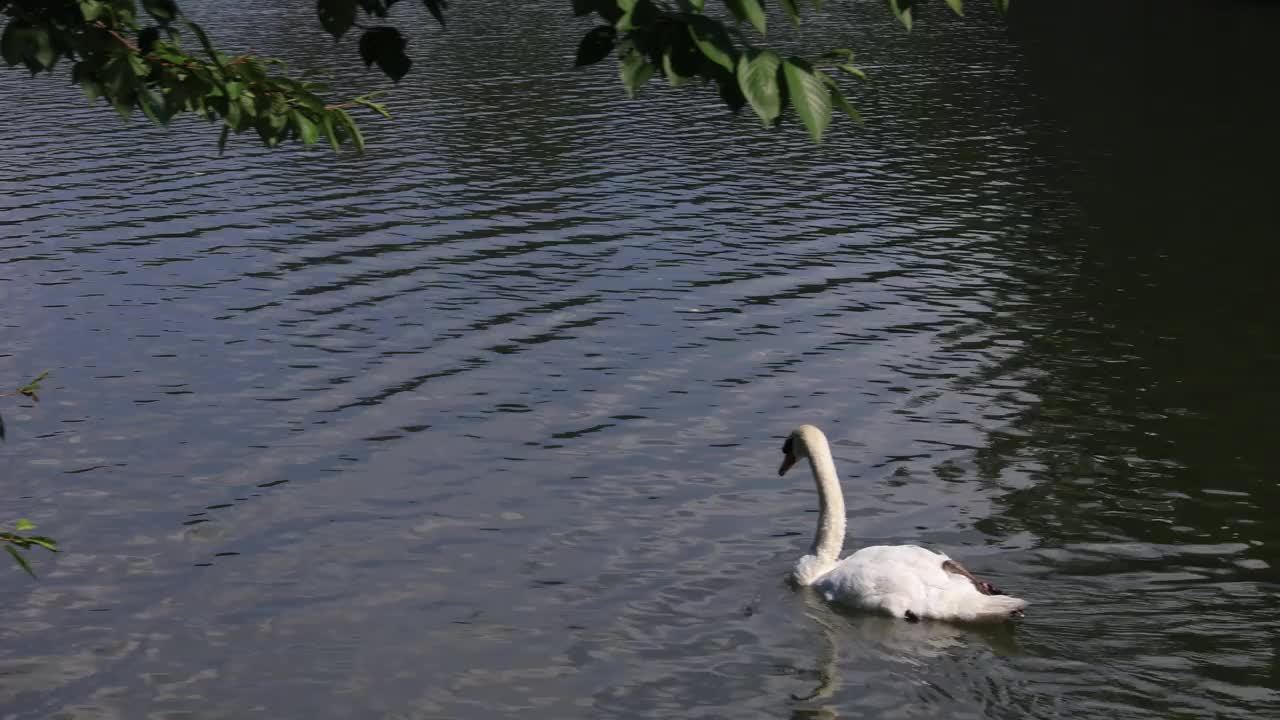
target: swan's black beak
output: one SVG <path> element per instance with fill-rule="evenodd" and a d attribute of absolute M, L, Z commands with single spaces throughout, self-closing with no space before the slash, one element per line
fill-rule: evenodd
<path fill-rule="evenodd" d="M 783 476 L 796 462 L 796 458 L 792 453 L 784 451 L 784 458 L 779 468 L 778 473 L 779 476 Z"/>
<path fill-rule="evenodd" d="M 784 459 L 778 471 L 779 476 L 783 476 L 795 463 L 797 459 L 793 449 L 793 437 L 788 437 L 781 448 L 784 455 Z"/>

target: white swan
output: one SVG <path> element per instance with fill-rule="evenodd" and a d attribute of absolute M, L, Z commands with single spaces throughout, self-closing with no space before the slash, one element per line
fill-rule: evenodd
<path fill-rule="evenodd" d="M 778 473 L 783 476 L 799 459 L 808 458 L 819 494 L 820 510 L 817 531 L 810 551 L 797 562 L 792 575 L 798 584 L 812 587 L 832 603 L 870 610 L 886 611 L 893 616 L 913 621 L 923 618 L 960 621 L 1005 619 L 1022 615 L 1026 602 L 1002 593 L 989 583 L 978 579 L 946 555 L 913 545 L 865 547 L 842 560 L 838 559 L 843 543 L 846 523 L 844 499 L 827 439 L 820 429 L 811 425 L 803 425 L 793 431 L 783 446 L 784 459 Z"/>

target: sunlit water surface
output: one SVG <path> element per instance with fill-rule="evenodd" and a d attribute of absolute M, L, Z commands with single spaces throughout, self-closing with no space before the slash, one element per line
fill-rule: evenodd
<path fill-rule="evenodd" d="M 772 132 L 724 114 L 710 91 L 649 89 L 643 102 L 623 99 L 611 67 L 568 70 L 580 27 L 552 28 L 545 10 L 460 2 L 449 30 L 415 36 L 415 73 L 389 96 L 396 120 L 369 123 L 366 156 L 291 149 L 268 153 L 244 137 L 219 157 L 208 126 L 127 127 L 56 79 L 1 72 L 0 377 L 7 386 L 52 369 L 40 404 L 5 400 L 0 521 L 29 517 L 66 549 L 33 556 L 38 582 L 4 566 L 0 623 L 0 718 L 793 718 L 1262 717 L 1279 710 L 1275 440 L 1280 360 L 1274 313 L 1274 149 L 1259 88 L 1213 69 L 1258 68 L 1277 13 L 1248 3 L 1165 15 L 1136 49 L 1112 30 L 1081 59 L 1063 51 L 1092 19 L 1027 16 L 1009 28 L 976 9 L 965 22 L 931 12 L 908 37 L 873 3 L 825 14 L 805 40 L 857 47 L 880 84 L 854 93 L 869 118 L 863 129 L 842 121 L 818 148 L 795 126 Z M 813 529 L 817 498 L 803 473 L 777 478 L 780 438 L 799 422 L 820 423 L 832 439 L 849 501 L 851 543 L 910 542 L 941 548 L 1033 605 L 1022 624 L 977 628 L 835 614 L 784 579 Z M 355 50 L 312 33 L 311 6 L 230 2 L 209 25 L 220 36 L 309 67 L 352 67 Z M 1198 32 L 1203 92 L 1139 65 L 1157 47 L 1181 57 L 1185 32 Z M 375 74 L 354 73 L 355 91 L 381 86 Z"/>

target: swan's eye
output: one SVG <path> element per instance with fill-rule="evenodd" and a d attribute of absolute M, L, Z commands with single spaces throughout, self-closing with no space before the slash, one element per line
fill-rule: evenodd
<path fill-rule="evenodd" d="M 782 447 L 782 452 L 787 455 L 792 455 L 792 447 L 793 445 L 792 440 L 789 436 Z"/>

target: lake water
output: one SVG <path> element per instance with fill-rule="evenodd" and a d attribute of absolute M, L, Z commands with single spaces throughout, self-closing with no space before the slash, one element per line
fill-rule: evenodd
<path fill-rule="evenodd" d="M 66 549 L 32 556 L 39 580 L 0 567 L 0 718 L 789 718 L 1263 717 L 1280 712 L 1280 530 L 1276 453 L 1280 355 L 1273 285 L 1278 263 L 1273 39 L 1280 12 L 1260 2 L 1017 5 L 1009 26 L 975 7 L 967 21 L 928 11 L 910 36 L 893 28 L 880 5 L 837 6 L 803 34 L 808 43 L 855 46 L 877 86 L 856 92 L 869 123 L 838 122 L 825 145 L 727 116 L 707 90 L 650 88 L 642 102 L 624 99 L 611 66 L 568 70 L 580 28 L 551 26 L 566 11 L 459 2 L 449 29 L 414 36 L 415 72 L 389 97 L 396 120 L 368 122 L 366 156 L 291 149 L 269 153 L 243 137 L 219 157 L 210 126 L 127 127 L 58 80 L 0 71 L 0 380 L 11 386 L 51 369 L 41 404 L 4 400 L 8 439 L 0 448 L 0 523 L 28 516 Z M 818 501 L 804 473 L 776 477 L 781 437 L 801 422 L 819 423 L 831 437 L 849 504 L 849 544 L 920 543 L 946 551 L 1032 606 L 1019 624 L 971 627 L 834 613 L 784 580 L 811 537 Z M 337 64 L 357 91 L 382 85 L 320 35 L 307 4 L 235 3 L 208 20 L 213 34 L 311 68 Z"/>

